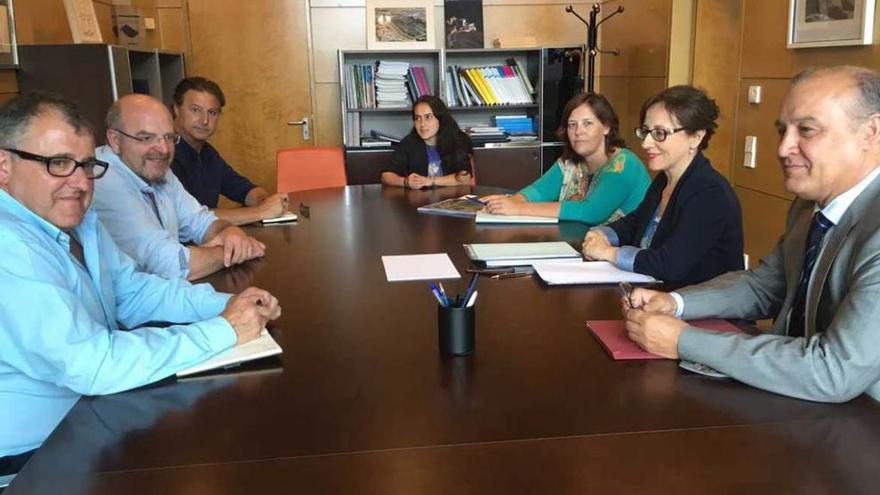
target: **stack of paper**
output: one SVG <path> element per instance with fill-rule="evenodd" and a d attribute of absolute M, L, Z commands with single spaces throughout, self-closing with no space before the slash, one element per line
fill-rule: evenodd
<path fill-rule="evenodd" d="M 591 261 L 589 262 L 560 264 L 556 263 L 539 263 L 534 265 L 535 270 L 539 277 L 550 285 L 585 284 L 610 284 L 622 282 L 641 283 L 652 283 L 658 281 L 650 276 L 621 270 L 611 263 L 602 261 Z"/>
<path fill-rule="evenodd" d="M 388 282 L 401 281 L 428 280 L 454 279 L 461 278 L 459 273 L 446 253 L 410 255 L 381 256 L 385 271 Z"/>
<path fill-rule="evenodd" d="M 580 254 L 566 242 L 558 241 L 552 242 L 500 243 L 478 244 L 465 244 L 464 247 L 469 257 L 474 261 L 482 262 L 488 267 L 515 266 L 532 265 L 539 263 L 551 261 L 562 262 L 578 262 L 582 259 Z"/>
<path fill-rule="evenodd" d="M 406 87 L 407 75 L 409 68 L 409 62 L 387 61 L 383 60 L 378 62 L 378 68 L 375 75 L 376 97 L 379 108 L 406 108 L 410 106 L 410 98 Z"/>

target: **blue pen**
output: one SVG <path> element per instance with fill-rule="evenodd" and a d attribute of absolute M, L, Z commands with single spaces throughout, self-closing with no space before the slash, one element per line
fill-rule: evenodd
<path fill-rule="evenodd" d="M 441 295 L 444 302 L 444 306 L 448 307 L 450 306 L 448 297 L 443 286 L 441 282 L 438 282 L 439 289 L 440 295 Z"/>
<path fill-rule="evenodd" d="M 446 306 L 438 288 L 436 287 L 434 283 L 430 283 L 430 289 L 432 293 L 434 296 L 442 306 Z"/>
<path fill-rule="evenodd" d="M 463 300 L 462 307 L 465 307 L 476 287 L 478 278 L 479 278 L 479 273 L 473 273 L 472 277 L 464 296 L 462 299 Z"/>
<path fill-rule="evenodd" d="M 481 200 L 476 196 L 472 195 L 468 195 L 464 197 L 466 200 L 480 205 L 485 206 L 487 203 Z"/>

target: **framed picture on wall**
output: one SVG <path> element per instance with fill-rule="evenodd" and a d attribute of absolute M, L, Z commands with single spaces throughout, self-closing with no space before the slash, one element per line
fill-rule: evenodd
<path fill-rule="evenodd" d="M 435 41 L 434 8 L 432 0 L 367 0 L 366 7 L 367 33 L 367 49 L 431 49 L 435 47 Z"/>
<path fill-rule="evenodd" d="M 870 45 L 873 40 L 873 31 L 875 7 L 875 0 L 790 0 L 787 47 L 792 48 L 800 48 L 857 45 Z"/>

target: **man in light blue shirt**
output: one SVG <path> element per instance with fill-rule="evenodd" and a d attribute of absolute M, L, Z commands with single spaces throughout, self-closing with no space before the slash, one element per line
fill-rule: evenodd
<path fill-rule="evenodd" d="M 670 294 L 638 288 L 632 295 L 633 309 L 626 311 L 629 336 L 645 349 L 659 355 L 701 363 L 752 386 L 801 399 L 828 402 L 844 402 L 864 393 L 880 401 L 880 214 L 880 88 L 880 74 L 866 68 L 845 66 L 806 71 L 795 78 L 786 96 L 776 124 L 781 139 L 777 151 L 786 189 L 797 196 L 789 211 L 786 230 L 772 253 L 755 269 L 725 274 L 705 283 Z M 681 319 L 714 317 L 754 320 L 774 318 L 772 331 L 757 336 L 712 332 L 693 327 Z"/>
<path fill-rule="evenodd" d="M 255 339 L 267 322 L 281 315 L 277 300 L 268 292 L 252 287 L 235 296 L 215 292 L 209 285 L 192 285 L 183 280 L 170 280 L 138 271 L 133 261 L 116 246 L 90 207 L 95 180 L 99 180 L 109 165 L 94 158 L 94 141 L 89 124 L 76 107 L 56 95 L 35 94 L 19 96 L 0 107 L 0 253 L 0 285 L 4 291 L 0 303 L 0 476 L 19 467 L 22 459 L 39 446 L 82 395 L 108 394 L 152 383 L 211 357 L 233 345 Z M 176 322 L 167 328 L 136 328 L 150 321 Z"/>
<path fill-rule="evenodd" d="M 134 259 L 142 270 L 169 278 L 199 279 L 223 268 L 265 255 L 265 246 L 225 220 L 221 220 L 188 193 L 170 169 L 175 147 L 180 138 L 174 131 L 171 115 L 163 104 L 151 96 L 136 94 L 121 98 L 111 106 L 107 116 L 107 145 L 96 149 L 96 157 L 111 164 L 106 176 L 95 185 L 94 208 L 104 225 L 121 249 Z M 187 247 L 180 242 L 192 244 Z"/>

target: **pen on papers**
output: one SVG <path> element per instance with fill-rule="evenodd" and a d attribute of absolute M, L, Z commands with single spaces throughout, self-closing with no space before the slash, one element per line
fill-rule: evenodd
<path fill-rule="evenodd" d="M 439 304 L 445 307 L 446 305 L 441 295 L 439 290 L 434 283 L 430 283 L 430 289 L 435 298 L 438 300 Z"/>
<path fill-rule="evenodd" d="M 503 279 L 518 278 L 531 277 L 532 272 L 524 272 L 520 273 L 513 272 L 503 273 L 490 276 L 493 279 Z"/>
<path fill-rule="evenodd" d="M 633 289 L 631 284 L 627 282 L 621 282 L 618 286 L 618 292 L 620 296 L 624 301 L 625 306 L 629 309 L 634 308 L 632 297 L 632 293 Z"/>
<path fill-rule="evenodd" d="M 463 197 L 468 201 L 484 206 L 487 204 L 485 201 L 480 200 L 477 196 L 473 195 L 467 195 Z"/>
<path fill-rule="evenodd" d="M 471 295 L 468 301 L 465 306 L 466 307 L 470 307 L 474 306 L 478 293 L 478 291 L 474 291 Z"/>

